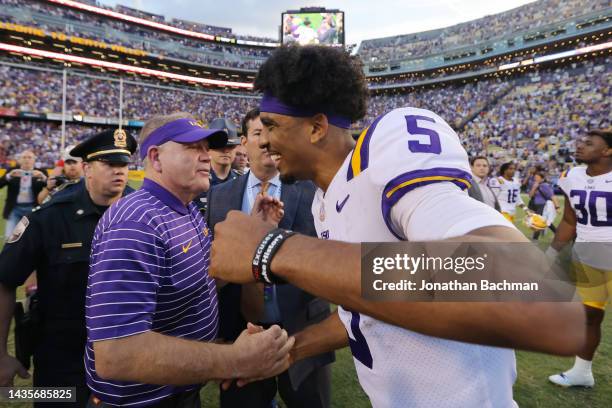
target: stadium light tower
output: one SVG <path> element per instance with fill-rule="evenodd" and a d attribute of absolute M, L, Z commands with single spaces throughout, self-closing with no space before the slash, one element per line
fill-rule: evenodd
<path fill-rule="evenodd" d="M 62 74 L 62 114 L 61 131 L 60 148 L 60 152 L 64 152 L 65 146 L 66 120 L 66 97 L 67 91 L 66 93 L 67 85 L 67 69 L 64 67 Z"/>

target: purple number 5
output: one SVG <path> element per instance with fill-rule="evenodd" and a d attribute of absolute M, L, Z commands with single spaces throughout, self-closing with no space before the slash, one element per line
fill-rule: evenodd
<path fill-rule="evenodd" d="M 434 119 L 426 116 L 416 115 L 409 115 L 405 117 L 407 125 L 407 130 L 410 135 L 426 135 L 430 137 L 429 143 L 422 143 L 417 140 L 412 140 L 408 142 L 409 150 L 414 153 L 424 153 L 441 154 L 441 147 L 439 134 L 435 131 L 431 129 L 419 127 L 417 122 L 420 120 L 435 123 Z"/>

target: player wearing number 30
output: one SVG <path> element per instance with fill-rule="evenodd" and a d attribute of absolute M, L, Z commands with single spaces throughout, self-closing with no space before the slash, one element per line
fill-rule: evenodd
<path fill-rule="evenodd" d="M 563 373 L 550 376 L 549 381 L 565 387 L 576 386 L 593 387 L 594 381 L 591 366 L 593 357 L 601 338 L 601 323 L 603 319 L 606 303 L 611 300 L 612 290 L 612 129 L 591 131 L 577 145 L 576 159 L 588 165 L 571 169 L 560 178 L 559 185 L 565 195 L 565 207 L 563 219 L 547 252 L 550 256 L 556 256 L 556 252 L 575 238 L 572 254 L 577 280 L 577 288 L 586 310 L 587 320 L 587 343 L 582 352 L 577 355 L 574 367 Z"/>

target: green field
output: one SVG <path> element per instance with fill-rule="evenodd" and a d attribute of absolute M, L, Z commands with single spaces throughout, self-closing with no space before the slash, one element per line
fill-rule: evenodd
<path fill-rule="evenodd" d="M 612 407 L 612 343 L 609 339 L 612 329 L 612 318 L 607 317 L 603 331 L 603 340 L 595 359 L 594 370 L 596 385 L 593 390 L 575 389 L 562 389 L 547 382 L 548 375 L 568 369 L 573 363 L 573 358 L 561 358 L 526 352 L 517 352 L 517 363 L 518 377 L 514 390 L 514 398 L 521 407 L 607 408 Z M 346 349 L 337 352 L 337 360 L 332 369 L 332 407 L 358 408 L 370 406 L 369 401 L 359 386 L 350 352 Z M 202 392 L 203 407 L 217 407 L 218 393 L 216 385 L 211 383 L 206 386 Z M 15 383 L 19 386 L 27 386 L 32 384 L 29 380 L 22 380 L 18 378 Z M 524 233 L 528 232 L 521 222 L 522 213 L 520 209 L 517 224 Z M 0 211 L 4 204 L 5 191 L 3 188 L 0 192 Z M 549 231 L 541 242 L 548 243 L 553 237 Z M 27 404 L 11 404 L 10 407 L 20 408 L 30 406 Z M 13 352 L 12 329 L 9 339 L 9 349 Z M 4 220 L 0 220 L 0 232 L 4 232 Z M 19 290 L 18 298 L 23 296 L 23 291 Z M 561 336 L 558 341 L 564 341 Z"/>

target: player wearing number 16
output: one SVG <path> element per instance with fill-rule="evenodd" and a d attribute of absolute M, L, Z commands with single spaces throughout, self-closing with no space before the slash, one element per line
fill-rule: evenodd
<path fill-rule="evenodd" d="M 298 332 L 292 356 L 295 360 L 350 345 L 359 380 L 374 407 L 513 407 L 512 387 L 516 374 L 513 350 L 489 346 L 519 347 L 565 354 L 579 348 L 585 335 L 576 329 L 585 321 L 578 305 L 535 303 L 528 304 L 376 302 L 361 297 L 360 242 L 430 241 L 451 238 L 527 242 L 523 235 L 492 208 L 469 197 L 465 191 L 472 181 L 467 155 L 457 135 L 439 115 L 423 109 L 403 107 L 382 114 L 361 133 L 356 145 L 349 130 L 350 124 L 365 116 L 368 92 L 360 63 L 342 50 L 314 46 L 278 48 L 262 66 L 255 81 L 255 88 L 263 93 L 260 118 L 264 127 L 259 143 L 277 160 L 281 180 L 310 179 L 319 187 L 312 208 L 318 236 L 330 242 L 297 235 L 288 237 L 269 263 L 266 276 L 281 279 L 339 305 L 338 311 L 322 322 Z M 226 221 L 216 224 L 211 263 L 212 275 L 238 283 L 260 278 L 245 259 L 253 259 L 258 244 L 271 228 L 244 214 L 230 212 Z M 547 341 L 552 332 L 561 332 L 568 340 L 561 348 Z"/>
<path fill-rule="evenodd" d="M 565 206 L 563 218 L 547 253 L 551 256 L 556 256 L 557 252 L 575 239 L 572 254 L 577 280 L 577 288 L 585 307 L 587 318 L 587 344 L 576 357 L 574 366 L 566 372 L 550 376 L 549 381 L 564 387 L 578 386 L 593 387 L 594 381 L 591 366 L 593 357 L 601 338 L 601 325 L 606 304 L 610 301 L 612 294 L 612 129 L 590 131 L 577 145 L 576 159 L 587 165 L 570 169 L 559 179 L 559 185 L 565 195 Z"/>
<path fill-rule="evenodd" d="M 515 177 L 516 166 L 513 162 L 503 163 L 500 167 L 499 177 L 490 179 L 488 185 L 495 195 L 500 205 L 501 212 L 509 221 L 513 222 L 516 214 L 516 207 L 521 207 L 524 211 L 526 207 L 520 195 L 520 183 Z"/>

